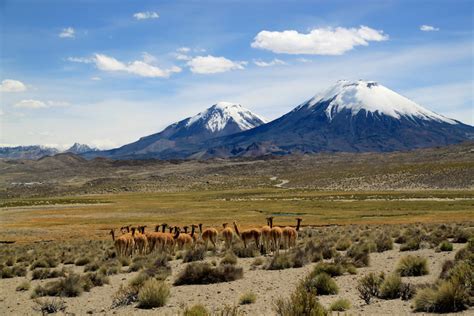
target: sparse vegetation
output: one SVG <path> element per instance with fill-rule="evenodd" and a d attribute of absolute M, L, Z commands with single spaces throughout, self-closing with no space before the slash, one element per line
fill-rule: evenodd
<path fill-rule="evenodd" d="M 337 294 L 339 290 L 337 285 L 330 275 L 324 272 L 321 272 L 315 275 L 311 275 L 305 279 L 303 283 L 305 288 L 309 291 L 315 290 L 318 295 L 330 295 Z"/>
<path fill-rule="evenodd" d="M 204 262 L 193 262 L 186 266 L 182 273 L 178 276 L 174 283 L 175 285 L 194 284 L 207 284 L 233 281 L 239 279 L 243 277 L 243 269 L 234 265 L 221 265 L 214 267 L 208 263 Z"/>
<path fill-rule="evenodd" d="M 401 295 L 402 283 L 401 277 L 397 274 L 390 274 L 385 278 L 381 284 L 379 294 L 380 298 L 387 299 L 395 299 L 400 297 Z"/>
<path fill-rule="evenodd" d="M 397 272 L 402 276 L 420 276 L 425 275 L 429 273 L 427 259 L 418 256 L 408 255 L 409 256 L 402 257 L 399 262 L 397 268 Z"/>
<path fill-rule="evenodd" d="M 289 299 L 278 299 L 275 304 L 275 310 L 277 315 L 282 316 L 307 315 L 318 316 L 325 316 L 329 314 L 321 304 L 320 304 L 315 290 L 308 291 L 304 285 L 299 285 L 295 291 L 291 295 Z"/>
<path fill-rule="evenodd" d="M 357 289 L 359 293 L 359 296 L 366 304 L 370 304 L 372 298 L 379 296 L 379 290 L 381 285 L 384 280 L 384 274 L 377 275 L 374 273 L 370 273 L 360 279 L 359 278 Z"/>
<path fill-rule="evenodd" d="M 205 256 L 206 250 L 204 246 L 197 246 L 197 247 L 190 249 L 186 251 L 183 257 L 183 262 L 190 262 L 204 260 Z"/>
<path fill-rule="evenodd" d="M 143 285 L 140 289 L 138 295 L 138 307 L 147 309 L 152 308 L 164 306 L 169 296 L 170 292 L 169 286 L 164 283 L 164 282 L 153 279 L 148 279 Z"/>
<path fill-rule="evenodd" d="M 186 308 L 183 312 L 183 316 L 209 316 L 211 315 L 209 311 L 202 305 L 198 304 L 191 307 Z"/>
<path fill-rule="evenodd" d="M 335 301 L 331 304 L 329 309 L 332 311 L 348 311 L 346 310 L 350 309 L 351 305 L 350 301 L 347 299 L 341 298 Z"/>
<path fill-rule="evenodd" d="M 36 311 L 40 312 L 42 315 L 58 313 L 59 312 L 64 312 L 66 309 L 66 305 L 64 301 L 60 299 L 56 298 L 52 298 L 54 299 L 42 299 L 44 300 L 37 299 L 34 301 L 36 305 L 36 306 L 32 308 Z"/>
<path fill-rule="evenodd" d="M 239 302 L 240 305 L 252 304 L 255 303 L 255 302 L 257 298 L 256 294 L 252 292 L 247 292 L 240 297 Z"/>

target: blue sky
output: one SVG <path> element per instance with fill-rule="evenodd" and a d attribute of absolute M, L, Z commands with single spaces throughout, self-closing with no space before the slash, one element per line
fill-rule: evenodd
<path fill-rule="evenodd" d="M 64 147 L 77 141 L 105 148 L 121 145 L 158 131 L 173 122 L 195 114 L 221 100 L 239 103 L 268 119 L 275 119 L 340 79 L 359 79 L 374 80 L 441 114 L 470 124 L 474 124 L 473 95 L 474 86 L 473 71 L 473 1 L 443 1 L 125 1 L 50 1 L 0 0 L 0 83 L 0 144 L 9 145 L 43 144 Z"/>

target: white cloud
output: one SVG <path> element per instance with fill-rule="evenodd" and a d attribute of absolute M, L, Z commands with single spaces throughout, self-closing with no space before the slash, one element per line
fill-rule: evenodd
<path fill-rule="evenodd" d="M 177 49 L 177 52 L 183 53 L 187 53 L 190 52 L 191 49 L 188 47 L 181 47 Z"/>
<path fill-rule="evenodd" d="M 146 52 L 143 52 L 142 54 L 142 58 L 145 63 L 151 64 L 156 62 L 157 61 L 156 57 Z"/>
<path fill-rule="evenodd" d="M 94 63 L 94 58 L 75 57 L 69 57 L 68 56 L 67 61 L 79 63 Z"/>
<path fill-rule="evenodd" d="M 268 62 L 263 61 L 259 60 L 254 60 L 254 64 L 260 67 L 269 67 L 279 65 L 287 65 L 287 63 L 282 60 L 276 58 Z"/>
<path fill-rule="evenodd" d="M 24 108 L 35 109 L 44 108 L 48 107 L 47 104 L 41 101 L 37 100 L 29 99 L 25 99 L 27 100 L 22 100 L 18 102 L 14 105 L 14 107 L 19 108 Z"/>
<path fill-rule="evenodd" d="M 298 62 L 305 63 L 309 63 L 313 62 L 312 60 L 304 58 L 298 58 L 296 59 Z"/>
<path fill-rule="evenodd" d="M 429 32 L 430 31 L 439 31 L 440 29 L 436 27 L 429 25 L 421 25 L 420 28 L 421 31 Z"/>
<path fill-rule="evenodd" d="M 314 29 L 306 34 L 300 33 L 294 30 L 286 30 L 282 32 L 274 31 L 275 32 L 265 30 L 258 33 L 251 45 L 254 48 L 269 50 L 276 53 L 297 54 L 330 55 L 341 55 L 359 45 L 367 46 L 369 41 L 384 41 L 388 39 L 388 35 L 384 34 L 383 31 L 373 29 L 366 26 L 361 26 L 358 28 L 345 28 L 341 27 L 333 28 L 322 28 Z"/>
<path fill-rule="evenodd" d="M 193 58 L 185 54 L 177 53 L 174 55 L 177 60 L 186 61 L 188 61 L 192 59 Z"/>
<path fill-rule="evenodd" d="M 156 19 L 159 18 L 159 14 L 156 12 L 148 11 L 144 11 L 146 12 L 138 12 L 134 14 L 133 15 L 134 18 L 138 20 L 152 19 Z"/>
<path fill-rule="evenodd" d="M 2 81 L 0 85 L 0 91 L 3 92 L 21 92 L 26 90 L 26 86 L 21 82 L 17 80 L 10 79 L 6 79 Z"/>
<path fill-rule="evenodd" d="M 39 109 L 41 108 L 60 107 L 65 107 L 71 105 L 67 102 L 61 101 L 48 101 L 44 102 L 39 100 L 29 99 L 25 99 L 18 102 L 13 106 L 16 108 Z"/>
<path fill-rule="evenodd" d="M 181 71 L 181 68 L 174 66 L 168 69 L 162 69 L 158 67 L 152 65 L 143 61 L 133 61 L 127 64 L 124 63 L 112 57 L 101 54 L 95 54 L 95 63 L 98 69 L 111 72 L 120 71 L 126 72 L 140 76 L 153 78 L 160 77 L 165 78 L 169 77 L 173 73 L 177 73 Z"/>
<path fill-rule="evenodd" d="M 63 30 L 59 33 L 59 37 L 62 38 L 74 38 L 75 36 L 75 31 L 72 27 L 68 27 L 68 28 L 61 29 Z"/>
<path fill-rule="evenodd" d="M 102 80 L 100 77 L 96 76 L 89 78 L 94 81 L 98 81 Z"/>
<path fill-rule="evenodd" d="M 191 59 L 187 64 L 190 68 L 193 73 L 204 74 L 220 73 L 238 69 L 243 69 L 247 62 L 241 61 L 233 61 L 228 59 L 224 57 L 216 57 L 210 55 L 206 56 L 198 56 Z"/>

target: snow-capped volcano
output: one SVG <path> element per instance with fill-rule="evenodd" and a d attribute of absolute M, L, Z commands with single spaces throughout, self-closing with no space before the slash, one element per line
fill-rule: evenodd
<path fill-rule="evenodd" d="M 266 151 L 279 154 L 297 152 L 344 151 L 392 151 L 453 144 L 474 138 L 474 128 L 426 109 L 405 97 L 373 81 L 358 81 L 340 81 L 297 107 L 292 111 L 273 121 L 248 131 L 226 137 L 216 146 L 211 148 L 207 153 L 219 152 L 221 156 L 228 155 L 246 155 L 250 148 L 258 147 L 260 153 Z"/>
<path fill-rule="evenodd" d="M 188 119 L 186 123 L 186 127 L 190 127 L 194 125 L 200 125 L 211 132 L 215 133 L 223 130 L 230 124 L 235 124 L 242 132 L 260 125 L 267 122 L 262 118 L 239 104 L 236 104 L 228 102 L 219 102 L 202 112 Z"/>
<path fill-rule="evenodd" d="M 96 151 L 99 149 L 91 147 L 85 144 L 81 144 L 76 142 L 69 148 L 64 152 L 69 153 L 80 154 L 92 151 Z"/>
<path fill-rule="evenodd" d="M 350 110 L 353 115 L 357 115 L 362 109 L 366 112 L 377 113 L 399 119 L 403 116 L 408 117 L 426 120 L 433 120 L 457 125 L 457 121 L 450 119 L 431 111 L 419 105 L 413 101 L 381 85 L 374 81 L 354 81 L 340 80 L 333 86 L 309 100 L 305 105 L 310 108 L 320 103 L 329 102 L 326 107 L 325 112 L 327 116 L 330 120 L 341 111 L 346 110 Z"/>
<path fill-rule="evenodd" d="M 265 120 L 239 104 L 227 102 L 219 102 L 194 116 L 190 117 L 168 126 L 161 132 L 144 137 L 133 143 L 125 145 L 119 148 L 86 155 L 90 157 L 99 156 L 106 156 L 116 158 L 146 158 L 150 157 L 159 158 L 183 158 L 197 150 L 202 142 L 213 139 L 217 137 L 225 136 L 251 129 L 265 123 Z"/>

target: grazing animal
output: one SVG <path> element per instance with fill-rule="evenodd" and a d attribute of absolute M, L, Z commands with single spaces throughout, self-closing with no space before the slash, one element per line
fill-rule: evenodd
<path fill-rule="evenodd" d="M 175 237 L 176 244 L 179 250 L 183 250 L 185 248 L 189 248 L 191 247 L 193 243 L 193 239 L 190 235 L 185 232 L 186 233 L 179 233 L 178 237 L 176 239 Z M 175 233 L 180 231 L 179 227 L 175 227 Z"/>
<path fill-rule="evenodd" d="M 231 228 L 227 226 L 229 224 L 227 223 L 223 223 L 223 228 L 222 233 L 223 239 L 224 237 L 225 245 L 226 249 L 230 249 L 230 248 L 232 245 L 233 236 L 233 232 Z"/>
<path fill-rule="evenodd" d="M 117 253 L 118 256 L 123 256 L 132 255 L 135 244 L 134 240 L 131 234 L 130 233 L 126 233 L 116 238 L 115 237 L 115 233 L 113 229 L 112 229 L 110 233 L 112 236 Z"/>
<path fill-rule="evenodd" d="M 301 218 L 297 218 L 297 224 L 296 229 L 292 227 L 288 227 L 283 228 L 282 232 L 283 234 L 284 248 L 287 249 L 291 248 L 296 246 L 296 241 L 298 237 L 298 233 L 302 219 Z"/>
<path fill-rule="evenodd" d="M 145 254 L 147 247 L 148 243 L 147 241 L 147 237 L 143 234 L 138 231 L 138 232 L 136 231 L 138 230 L 134 227 L 131 228 L 132 232 L 132 236 L 134 240 L 136 249 L 140 255 L 141 255 Z M 140 230 L 140 229 L 141 228 L 137 229 Z"/>
<path fill-rule="evenodd" d="M 269 217 L 269 222 L 271 230 L 270 233 L 272 248 L 273 251 L 279 252 L 282 236 L 283 233 L 281 228 L 279 227 L 273 227 L 273 217 Z"/>
<path fill-rule="evenodd" d="M 262 227 L 260 230 L 261 230 L 261 251 L 262 253 L 268 251 L 270 247 L 271 237 L 271 228 L 269 222 L 269 218 L 266 218 L 267 222 L 267 225 Z"/>
<path fill-rule="evenodd" d="M 259 244 L 260 232 L 258 229 L 250 229 L 242 231 L 239 230 L 237 225 L 235 221 L 233 223 L 236 234 L 238 235 L 244 244 L 244 248 L 246 248 L 248 243 L 249 245 L 252 240 L 253 240 L 258 248 Z"/>
<path fill-rule="evenodd" d="M 163 249 L 168 252 L 170 253 L 172 252 L 174 248 L 175 242 L 174 236 L 172 232 L 173 231 L 173 227 L 169 227 L 169 233 L 166 233 L 166 227 L 169 225 L 165 223 L 161 225 L 162 227 L 162 231 L 165 239 Z"/>
<path fill-rule="evenodd" d="M 216 248 L 216 244 L 217 240 L 218 232 L 215 228 L 208 228 L 203 231 L 202 226 L 204 224 L 200 223 L 199 225 L 201 236 L 205 244 L 205 249 L 207 250 L 208 243 L 209 241 L 213 244 L 214 248 L 215 250 Z"/>
<path fill-rule="evenodd" d="M 112 241 L 113 240 L 117 255 L 118 256 L 122 255 L 123 251 L 123 250 L 126 246 L 126 244 L 123 239 L 115 239 L 115 233 L 114 229 L 111 229 L 109 233 L 112 237 Z"/>

